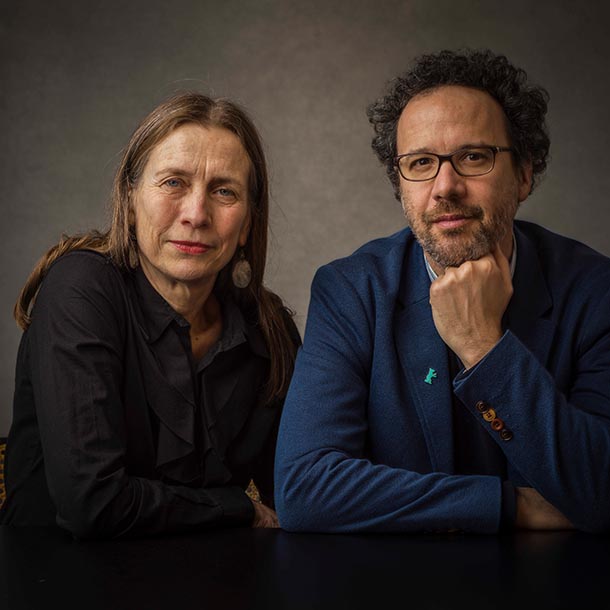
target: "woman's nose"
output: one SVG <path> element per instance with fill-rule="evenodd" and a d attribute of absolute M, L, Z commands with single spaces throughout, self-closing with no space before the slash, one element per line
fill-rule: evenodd
<path fill-rule="evenodd" d="M 197 189 L 193 191 L 183 200 L 181 210 L 182 221 L 190 224 L 194 226 L 201 226 L 210 223 L 211 214 L 210 203 L 208 195 L 205 191 Z"/>

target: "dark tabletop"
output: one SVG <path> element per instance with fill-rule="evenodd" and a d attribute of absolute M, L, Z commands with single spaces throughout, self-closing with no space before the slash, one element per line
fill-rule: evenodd
<path fill-rule="evenodd" d="M 610 577 L 610 537 L 570 532 L 508 534 L 497 536 L 478 536 L 459 534 L 433 535 L 335 535 L 291 534 L 278 530 L 231 529 L 151 539 L 92 542 L 78 542 L 56 529 L 12 528 L 0 527 L 0 608 L 7 610 L 26 610 L 82 608 L 88 610 L 226 608 L 346 609 L 399 607 L 412 609 L 545 608 L 585 609 L 610 607 L 607 588 Z"/>

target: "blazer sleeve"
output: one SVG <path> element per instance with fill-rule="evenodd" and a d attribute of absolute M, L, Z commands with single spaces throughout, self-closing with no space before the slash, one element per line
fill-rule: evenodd
<path fill-rule="evenodd" d="M 547 369 L 518 336 L 509 331 L 486 357 L 466 375 L 456 379 L 455 390 L 460 399 L 499 444 L 523 485 L 533 487 L 568 518 L 576 528 L 591 532 L 605 532 L 610 530 L 610 273 L 602 271 L 588 288 L 572 295 L 572 308 L 566 307 L 552 344 L 553 356 Z M 502 442 L 474 406 L 479 401 L 486 402 L 514 436 L 508 441 Z"/>
<path fill-rule="evenodd" d="M 205 489 L 165 484 L 160 481 L 130 475 L 124 464 L 127 444 L 122 393 L 123 379 L 130 373 L 124 360 L 125 300 L 117 270 L 102 258 L 75 253 L 63 257 L 51 268 L 40 289 L 27 336 L 31 381 L 49 491 L 57 511 L 57 523 L 80 538 L 152 534 L 181 531 L 233 523 L 248 523 L 253 518 L 253 508 L 244 491 L 236 487 Z"/>
<path fill-rule="evenodd" d="M 364 531 L 387 532 L 447 531 L 456 529 L 477 532 L 495 532 L 499 528 L 502 500 L 502 486 L 499 477 L 450 475 L 438 472 L 421 473 L 371 461 L 367 456 L 367 414 L 369 387 L 371 383 L 383 383 L 383 379 L 370 380 L 371 362 L 375 348 L 374 304 L 365 289 L 357 290 L 341 271 L 331 264 L 318 270 L 313 282 L 304 343 L 298 354 L 295 370 L 282 415 L 276 457 L 276 507 L 281 527 L 293 531 L 345 532 Z"/>

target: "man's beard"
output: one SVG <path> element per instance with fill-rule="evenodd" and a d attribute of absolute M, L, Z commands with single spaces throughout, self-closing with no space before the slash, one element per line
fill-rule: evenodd
<path fill-rule="evenodd" d="M 498 205 L 495 213 L 486 217 L 482 208 L 476 205 L 465 205 L 459 201 L 439 200 L 433 211 L 424 213 L 417 218 L 411 208 L 402 201 L 406 219 L 414 235 L 427 255 L 441 267 L 457 267 L 469 260 L 476 260 L 489 253 L 496 245 L 500 243 L 511 229 L 513 220 L 519 205 L 517 201 L 513 204 Z M 443 214 L 456 214 L 472 219 L 466 226 L 453 229 L 444 229 L 441 234 L 433 221 Z M 471 226 L 472 221 L 476 223 L 476 228 Z"/>

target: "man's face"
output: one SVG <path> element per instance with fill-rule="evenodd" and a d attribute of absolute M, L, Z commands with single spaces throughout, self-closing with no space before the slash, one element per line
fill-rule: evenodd
<path fill-rule="evenodd" d="M 447 266 L 458 266 L 468 260 L 475 260 L 488 253 L 498 243 L 507 257 L 512 253 L 512 222 L 520 203 L 528 196 L 531 185 L 531 166 L 517 167 L 510 152 L 500 152 L 496 156 L 494 169 L 488 174 L 472 177 L 461 177 L 448 161 L 442 163 L 436 178 L 422 182 L 413 182 L 400 178 L 400 190 L 404 213 L 414 234 L 422 246 L 433 269 L 439 274 Z M 417 95 L 407 104 L 399 120 L 397 130 L 397 153 L 429 152 L 443 155 L 465 148 L 485 145 L 506 147 L 511 145 L 506 128 L 504 114 L 500 105 L 487 92 L 460 86 L 445 86 Z"/>

